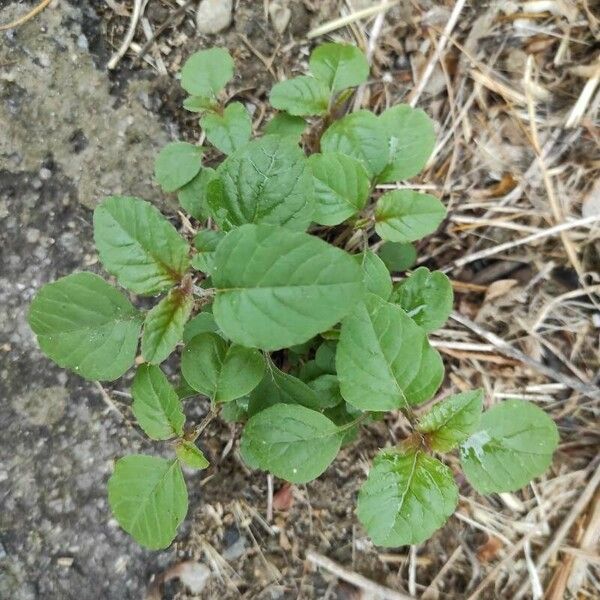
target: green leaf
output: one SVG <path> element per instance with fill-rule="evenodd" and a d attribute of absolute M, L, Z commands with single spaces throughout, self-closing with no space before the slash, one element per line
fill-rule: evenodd
<path fill-rule="evenodd" d="M 319 46 L 311 53 L 309 64 L 310 70 L 314 77 L 320 80 L 334 92 L 358 85 L 366 81 L 369 73 L 369 67 L 366 57 L 357 47 L 348 44 L 326 43 Z"/>
<path fill-rule="evenodd" d="M 441 357 L 438 351 L 431 346 L 426 338 L 423 343 L 421 354 L 421 361 L 418 369 L 409 385 L 404 390 L 405 398 L 409 405 L 414 406 L 418 405 L 432 398 L 439 388 L 443 381 L 444 377 L 444 365 Z"/>
<path fill-rule="evenodd" d="M 340 448 L 342 437 L 334 423 L 322 414 L 299 405 L 278 404 L 260 412 L 249 419 L 243 431 L 240 447 L 242 457 L 251 465 L 255 464 L 281 478 L 294 483 L 305 483 L 314 479 L 323 473 L 336 456 Z"/>
<path fill-rule="evenodd" d="M 375 230 L 381 238 L 394 242 L 409 242 L 418 240 L 434 232 L 445 218 L 446 210 L 443 204 L 436 198 L 428 194 L 421 194 L 411 190 L 396 190 L 387 193 L 380 197 L 377 203 L 375 211 Z"/>
<path fill-rule="evenodd" d="M 214 217 L 221 229 L 227 229 L 247 223 L 263 223 L 278 224 L 294 230 L 305 230 L 311 221 L 314 210 L 313 183 L 312 176 L 304 153 L 291 138 L 279 136 L 267 136 L 249 143 L 226 159 L 218 169 L 218 180 L 211 183 L 209 187 L 208 203 Z"/>
<path fill-rule="evenodd" d="M 196 469 L 204 469 L 208 467 L 210 463 L 199 448 L 192 442 L 184 440 L 176 446 L 176 456 L 183 464 Z"/>
<path fill-rule="evenodd" d="M 232 401 L 223 405 L 219 415 L 222 420 L 228 423 L 244 422 L 248 417 L 248 396 L 243 397 Z"/>
<path fill-rule="evenodd" d="M 141 428 L 152 440 L 166 440 L 183 434 L 183 427 L 185 420 L 180 399 L 162 371 L 158 366 L 144 364 L 138 367 L 131 389 L 134 401 L 132 407 L 133 412 Z"/>
<path fill-rule="evenodd" d="M 208 140 L 218 149 L 225 154 L 230 154 L 245 145 L 249 140 L 252 133 L 252 122 L 249 114 L 245 107 L 239 102 L 233 102 L 225 108 L 222 115 L 215 112 L 209 112 L 203 115 L 200 120 L 200 124 L 205 133 Z"/>
<path fill-rule="evenodd" d="M 179 289 L 174 289 L 147 313 L 144 324 L 141 347 L 141 351 L 145 361 L 154 364 L 159 364 L 167 358 L 183 338 L 184 327 L 190 316 L 194 303 L 194 299 L 192 295 Z"/>
<path fill-rule="evenodd" d="M 155 178 L 164 191 L 169 192 L 175 191 L 187 184 L 198 174 L 202 166 L 203 148 L 186 142 L 172 142 L 163 148 L 157 156 L 155 162 Z"/>
<path fill-rule="evenodd" d="M 323 341 L 317 349 L 315 353 L 315 364 L 326 373 L 335 374 L 335 359 L 337 343 L 330 341 Z"/>
<path fill-rule="evenodd" d="M 543 410 L 529 402 L 518 400 L 509 400 L 494 406 L 483 414 L 478 430 L 460 446 L 461 465 L 468 480 L 477 491 L 483 494 L 494 492 L 509 492 L 519 490 L 534 478 L 542 474 L 551 465 L 553 453 L 560 441 L 555 423 Z"/>
<path fill-rule="evenodd" d="M 403 243 L 385 242 L 379 249 L 378 254 L 390 272 L 401 272 L 407 270 L 415 264 L 417 257 L 416 248 L 410 243 Z"/>
<path fill-rule="evenodd" d="M 320 115 L 327 113 L 330 95 L 328 89 L 321 81 L 309 76 L 300 76 L 280 82 L 274 85 L 270 93 L 270 103 L 274 108 L 285 111 L 291 115 L 297 116 Z"/>
<path fill-rule="evenodd" d="M 200 96 L 190 96 L 185 98 L 183 102 L 183 108 L 191 112 L 203 112 L 208 110 L 213 111 L 218 108 L 218 104 L 214 98 L 208 98 Z"/>
<path fill-rule="evenodd" d="M 236 345 L 230 345 L 221 337 L 213 333 L 202 333 L 193 337 L 184 350 L 181 363 L 182 372 L 187 382 L 196 390 L 209 397 L 216 403 L 228 402 L 246 395 L 256 387 L 263 377 L 265 366 L 263 356 L 256 350 Z"/>
<path fill-rule="evenodd" d="M 302 118 L 298 116 L 294 116 L 284 112 L 280 112 L 273 117 L 267 124 L 265 128 L 265 134 L 270 135 L 280 135 L 292 137 L 296 141 L 300 141 L 301 137 L 305 130 L 307 125 L 306 121 Z"/>
<path fill-rule="evenodd" d="M 371 177 L 375 176 L 385 167 L 387 156 L 386 134 L 378 118 L 368 110 L 361 110 L 350 114 L 334 122 L 325 132 L 321 139 L 321 152 L 326 153 L 336 152 L 350 156 L 362 162 Z"/>
<path fill-rule="evenodd" d="M 392 301 L 401 306 L 417 324 L 427 332 L 434 331 L 444 324 L 452 311 L 453 301 L 453 292 L 451 282 L 445 274 L 439 271 L 431 272 L 425 267 L 421 267 L 416 270 L 394 290 Z"/>
<path fill-rule="evenodd" d="M 120 459 L 116 463 L 114 472 L 108 482 L 108 499 L 113 513 L 120 526 L 140 544 L 151 549 L 163 549 L 170 545 L 177 533 L 177 529 L 185 517 L 188 507 L 188 499 L 186 486 L 178 461 L 143 455 L 131 455 Z"/>
<path fill-rule="evenodd" d="M 336 153 L 310 155 L 308 160 L 314 179 L 315 197 L 316 205 L 314 219 L 317 223 L 330 226 L 338 224 L 358 213 L 365 205 L 370 193 L 370 185 L 369 176 L 362 163 L 352 157 Z"/>
<path fill-rule="evenodd" d="M 450 396 L 435 405 L 419 420 L 418 431 L 426 435 L 429 447 L 438 452 L 448 452 L 467 439 L 477 428 L 480 422 L 483 403 L 483 389 L 474 390 Z"/>
<path fill-rule="evenodd" d="M 147 295 L 154 295 L 179 282 L 189 265 L 188 252 L 189 248 L 185 241 L 155 207 L 149 203 L 138 198 L 114 196 L 106 199 L 94 210 L 94 239 L 102 262 L 107 271 L 116 276 L 121 285 L 138 294 Z"/>
<path fill-rule="evenodd" d="M 407 179 L 419 173 L 424 167 L 433 150 L 435 142 L 435 134 L 433 122 L 423 110 L 413 108 L 406 104 L 402 104 L 387 109 L 380 115 L 379 119 L 387 135 L 389 152 L 387 165 L 378 178 L 378 182 L 390 182 Z"/>
<path fill-rule="evenodd" d="M 213 311 L 217 324 L 226 337 L 242 345 L 269 350 L 275 350 L 302 343 L 331 327 L 343 318 L 363 296 L 362 271 L 350 255 L 310 235 L 267 225 L 244 225 L 228 234 L 216 249 L 213 282 L 216 289 Z"/>
<path fill-rule="evenodd" d="M 210 182 L 214 179 L 216 174 L 215 170 L 209 167 L 202 167 L 199 173 L 188 183 L 178 190 L 177 195 L 179 203 L 188 214 L 200 221 L 204 221 L 208 218 L 209 214 L 207 202 L 208 188 Z"/>
<path fill-rule="evenodd" d="M 436 459 L 420 451 L 397 452 L 391 451 L 382 451 L 375 459 L 367 480 L 363 485 L 358 495 L 357 516 L 376 545 L 390 547 L 418 544 L 429 538 L 433 532 L 442 526 L 455 510 L 458 502 L 458 489 L 449 468 Z"/>
<path fill-rule="evenodd" d="M 211 274 L 214 264 L 214 253 L 219 243 L 224 237 L 224 233 L 220 231 L 210 230 L 200 230 L 197 234 L 194 240 L 194 246 L 198 252 L 192 258 L 192 267 L 205 273 Z"/>
<path fill-rule="evenodd" d="M 186 343 L 190 342 L 195 336 L 201 333 L 215 333 L 219 330 L 212 314 L 204 312 L 201 312 L 185 324 L 183 335 L 183 341 Z"/>
<path fill-rule="evenodd" d="M 41 349 L 47 356 L 61 367 L 71 369 L 86 379 L 112 381 L 124 374 L 134 363 L 142 319 L 140 314 L 123 295 L 97 275 L 85 272 L 72 274 L 44 286 L 40 289 L 31 304 L 28 315 L 28 322 L 36 336 Z"/>
<path fill-rule="evenodd" d="M 320 409 L 321 408 L 331 408 L 336 406 L 344 401 L 339 388 L 339 382 L 336 375 L 328 374 L 323 374 L 308 382 L 308 386 L 314 391 L 318 399 Z"/>
<path fill-rule="evenodd" d="M 407 406 L 421 401 L 422 394 L 431 388 L 435 381 L 419 382 L 416 378 L 425 374 L 420 372 L 421 364 L 430 365 L 434 362 L 423 330 L 414 323 L 402 309 L 369 293 L 366 304 L 361 304 L 343 321 L 336 356 L 336 365 L 342 395 L 347 402 L 362 410 L 377 411 L 386 411 Z M 425 390 L 421 387 L 424 382 Z"/>
<path fill-rule="evenodd" d="M 377 255 L 370 251 L 366 251 L 362 253 L 355 255 L 355 259 L 360 263 L 363 270 L 365 287 L 366 291 L 374 294 L 380 297 L 384 300 L 388 300 L 392 292 L 392 281 L 388 270 L 385 264 Z"/>
<path fill-rule="evenodd" d="M 348 426 L 343 429 L 342 433 L 342 447 L 343 447 L 351 443 L 357 439 L 359 431 L 359 425 L 356 423 L 351 426 L 350 425 L 356 419 L 357 415 L 351 413 L 348 409 L 356 410 L 345 402 L 343 402 L 331 408 L 326 409 L 323 413 L 326 417 L 333 421 L 338 427 Z"/>
<path fill-rule="evenodd" d="M 319 399 L 315 393 L 306 383 L 291 375 L 283 372 L 273 365 L 269 365 L 265 374 L 259 385 L 250 393 L 248 407 L 248 414 L 252 416 L 263 410 L 279 403 L 288 404 L 298 404 L 316 410 L 322 408 Z"/>
<path fill-rule="evenodd" d="M 233 77 L 234 63 L 228 51 L 222 48 L 212 48 L 194 53 L 185 63 L 181 72 L 181 86 L 189 93 L 194 96 L 198 96 L 209 99 L 214 99 L 217 95 Z"/>

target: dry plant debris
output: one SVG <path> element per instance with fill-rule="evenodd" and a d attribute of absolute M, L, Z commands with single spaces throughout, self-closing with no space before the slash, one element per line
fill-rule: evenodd
<path fill-rule="evenodd" d="M 366 458 L 397 434 L 400 421 L 369 425 L 370 437 L 359 446 L 348 447 L 326 475 L 306 488 L 275 489 L 243 466 L 234 445 L 234 427 L 224 427 L 207 452 L 221 464 L 219 476 L 206 478 L 198 493 L 202 498 L 190 536 L 179 547 L 182 558 L 203 561 L 213 572 L 201 597 L 244 598 L 365 598 L 376 592 L 362 579 L 395 591 L 399 597 L 448 598 L 596 598 L 600 596 L 598 489 L 600 478 L 599 446 L 600 322 L 600 212 L 598 208 L 600 72 L 600 4 L 596 1 L 533 0 L 526 2 L 374 2 L 354 0 L 234 2 L 232 27 L 214 37 L 196 31 L 196 2 L 155 0 L 134 3 L 133 12 L 114 1 L 108 2 L 103 17 L 116 53 L 111 65 L 141 63 L 172 78 L 186 57 L 201 46 L 228 45 L 243 75 L 230 92 L 253 111 L 256 126 L 265 119 L 265 83 L 302 69 L 314 40 L 351 41 L 366 50 L 372 62 L 372 79 L 358 91 L 356 103 L 378 111 L 393 103 L 406 100 L 423 108 L 438 122 L 437 147 L 417 187 L 441 197 L 450 209 L 446 224 L 419 248 L 419 263 L 445 270 L 454 282 L 457 318 L 436 334 L 435 344 L 447 357 L 449 375 L 442 392 L 485 386 L 489 404 L 509 396 L 534 401 L 550 413 L 560 427 L 561 443 L 551 474 L 519 493 L 485 498 L 471 494 L 462 480 L 462 505 L 455 521 L 423 546 L 386 555 L 370 544 L 345 508 L 365 474 Z M 185 137 L 190 117 L 173 110 L 172 90 L 162 87 L 163 101 Z M 337 583 L 339 578 L 351 581 L 355 589 Z M 324 567 L 320 574 L 314 572 L 314 562 Z M 145 20 L 147 27 L 134 27 L 132 23 Z M 274 519 L 265 519 L 268 504 Z M 231 497 L 222 497 L 225 484 Z M 187 597 L 182 588 L 175 597 Z"/>

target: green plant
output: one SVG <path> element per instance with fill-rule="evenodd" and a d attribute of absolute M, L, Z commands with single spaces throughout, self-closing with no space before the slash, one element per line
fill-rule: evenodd
<path fill-rule="evenodd" d="M 181 84 L 190 95 L 184 107 L 197 112 L 210 149 L 182 141 L 170 144 L 156 157 L 156 179 L 165 192 L 174 192 L 198 229 L 191 245 L 152 204 L 133 197 L 108 197 L 94 211 L 94 237 L 102 264 L 122 287 L 139 296 L 162 297 L 147 313 L 136 309 L 125 295 L 93 273 L 75 273 L 43 287 L 32 302 L 28 319 L 43 351 L 59 365 L 92 380 L 115 380 L 139 363 L 132 383 L 132 410 L 141 429 L 153 440 L 173 440 L 173 459 L 134 455 L 119 459 L 108 485 L 109 502 L 120 525 L 145 547 L 162 548 L 170 544 L 187 511 L 187 493 L 181 465 L 204 469 L 209 463 L 195 443 L 207 423 L 187 426 L 182 401 L 199 393 L 212 399 L 211 417 L 222 408 L 222 417 L 245 422 L 240 445 L 245 462 L 291 482 L 306 483 L 323 473 L 343 445 L 355 439 L 360 425 L 390 410 L 404 414 L 413 433 L 395 447 L 380 451 L 358 497 L 357 515 L 376 544 L 390 547 L 421 542 L 446 521 L 456 508 L 459 493 L 452 472 L 435 454 L 458 449 L 463 472 L 475 490 L 484 493 L 517 490 L 548 467 L 559 438 L 553 421 L 534 405 L 513 399 L 482 413 L 483 390 L 448 396 L 417 417 L 413 409 L 434 397 L 445 375 L 440 355 L 428 342 L 427 333 L 445 324 L 453 303 L 452 285 L 444 274 L 419 267 L 395 285 L 389 273 L 408 270 L 417 258 L 411 243 L 435 231 L 446 215 L 442 203 L 431 195 L 400 189 L 381 194 L 376 185 L 411 178 L 425 166 L 434 146 L 434 125 L 423 111 L 404 105 L 391 107 L 378 116 L 364 109 L 344 115 L 356 86 L 366 82 L 369 65 L 356 47 L 326 43 L 310 55 L 310 73 L 274 85 L 270 98 L 278 113 L 267 123 L 264 135 L 252 141 L 252 119 L 240 102 L 223 105 L 224 87 L 233 75 L 233 60 L 224 49 L 196 52 L 183 66 Z M 182 344 L 180 385 L 174 388 L 159 366 Z M 226 155 L 215 170 L 203 164 L 207 154 L 217 156 L 217 150 Z M 136 362 L 140 333 L 142 360 Z"/>

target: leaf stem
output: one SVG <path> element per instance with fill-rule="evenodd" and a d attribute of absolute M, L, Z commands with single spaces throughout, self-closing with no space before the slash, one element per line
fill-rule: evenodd
<path fill-rule="evenodd" d="M 356 425 L 358 425 L 367 420 L 370 416 L 370 412 L 365 412 L 358 417 L 354 420 L 350 422 L 337 427 L 337 432 L 343 432 L 350 429 Z"/>

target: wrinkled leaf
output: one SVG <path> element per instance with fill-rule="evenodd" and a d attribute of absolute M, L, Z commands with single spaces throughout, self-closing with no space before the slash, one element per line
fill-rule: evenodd
<path fill-rule="evenodd" d="M 160 549 L 168 547 L 175 537 L 179 526 L 187 514 L 188 500 L 186 485 L 178 461 L 143 455 L 132 455 L 119 459 L 116 464 L 114 472 L 108 482 L 108 499 L 113 513 L 120 526 L 140 544 L 152 549 Z"/>
<path fill-rule="evenodd" d="M 188 58 L 181 71 L 181 86 L 192 95 L 210 99 L 214 99 L 217 95 L 233 77 L 234 63 L 227 50 L 220 48 L 210 48 L 212 49 L 198 51 Z"/>
<path fill-rule="evenodd" d="M 302 343 L 331 327 L 346 315 L 363 295 L 362 271 L 350 255 L 310 235 L 267 225 L 244 225 L 228 234 L 216 249 L 213 282 L 216 289 L 213 311 L 217 323 L 226 336 L 237 343 L 266 350 L 274 350 Z"/>
<path fill-rule="evenodd" d="M 277 136 L 267 136 L 249 143 L 226 159 L 217 170 L 218 179 L 209 186 L 208 204 L 216 221 L 223 230 L 248 223 L 267 223 L 281 225 L 294 230 L 305 230 L 310 223 L 314 209 L 313 184 L 312 178 L 304 153 L 290 137 Z"/>
<path fill-rule="evenodd" d="M 333 123 L 325 132 L 321 139 L 321 152 L 326 153 L 335 152 L 348 155 L 362 162 L 371 178 L 376 175 L 385 167 L 387 156 L 387 144 L 385 131 L 377 117 L 369 111 L 361 110 L 349 114 Z"/>
<path fill-rule="evenodd" d="M 329 102 L 329 90 L 321 81 L 309 76 L 301 76 L 279 82 L 273 86 L 270 95 L 270 103 L 276 109 L 285 111 L 291 115 L 298 116 L 317 115 L 326 114 Z"/>
<path fill-rule="evenodd" d="M 194 302 L 193 296 L 178 289 L 174 289 L 147 313 L 144 324 L 141 347 L 141 351 L 145 361 L 154 364 L 158 364 L 165 361 L 183 337 L 184 327 L 190 316 Z"/>
<path fill-rule="evenodd" d="M 180 399 L 162 371 L 158 366 L 144 364 L 138 367 L 131 389 L 133 400 L 132 409 L 138 423 L 143 430 L 152 440 L 164 440 L 183 435 L 183 427 L 185 420 Z"/>
<path fill-rule="evenodd" d="M 436 459 L 420 451 L 409 451 L 405 452 L 383 451 L 375 459 L 367 480 L 361 488 L 358 499 L 357 515 L 375 544 L 386 547 L 395 547 L 420 543 L 429 538 L 453 514 L 458 502 L 458 490 L 449 468 Z"/>
<path fill-rule="evenodd" d="M 434 232 L 445 218 L 446 210 L 442 203 L 436 198 L 428 194 L 421 194 L 411 190 L 396 190 L 382 195 L 377 203 L 375 213 L 375 230 L 383 239 L 395 242 L 410 242 L 418 240 Z"/>
<path fill-rule="evenodd" d="M 421 267 L 416 270 L 394 290 L 391 300 L 401 306 L 417 324 L 427 332 L 431 332 L 440 327 L 446 322 L 452 310 L 453 302 L 453 292 L 451 282 L 445 274 L 439 271 L 431 272 L 425 267 Z"/>
<path fill-rule="evenodd" d="M 316 204 L 314 218 L 317 223 L 330 226 L 338 224 L 358 213 L 365 205 L 370 193 L 370 185 L 369 176 L 361 162 L 352 157 L 336 153 L 328 153 L 326 154 L 314 154 L 310 156 L 308 161 L 314 178 L 315 200 Z"/>
<path fill-rule="evenodd" d="M 424 167 L 433 150 L 435 142 L 435 133 L 433 123 L 422 109 L 413 108 L 406 104 L 402 104 L 386 109 L 379 118 L 388 138 L 388 144 L 389 152 L 387 165 L 377 179 L 381 182 L 390 182 L 407 179 L 419 173 Z"/>
<path fill-rule="evenodd" d="M 181 368 L 186 381 L 196 390 L 209 397 L 216 403 L 228 402 L 246 395 L 256 387 L 263 377 L 265 366 L 263 356 L 256 350 L 236 345 L 230 345 L 221 337 L 213 333 L 202 333 L 194 336 L 186 346 L 182 355 Z"/>
<path fill-rule="evenodd" d="M 358 85 L 366 81 L 369 71 L 369 66 L 365 56 L 355 45 L 334 43 L 325 43 L 317 47 L 310 56 L 309 67 L 312 74 L 326 85 L 334 92 Z"/>
<path fill-rule="evenodd" d="M 175 191 L 187 184 L 198 174 L 202 166 L 203 148 L 186 142 L 172 142 L 163 148 L 155 159 L 155 178 L 164 191 L 169 192 Z"/>
<path fill-rule="evenodd" d="M 480 422 L 483 403 L 483 389 L 474 390 L 450 396 L 434 405 L 419 421 L 418 430 L 427 436 L 429 447 L 439 452 L 448 452 L 465 440 L 477 429 Z"/>
<path fill-rule="evenodd" d="M 192 258 L 192 267 L 205 273 L 211 273 L 214 261 L 214 253 L 218 244 L 223 238 L 225 234 L 223 232 L 212 230 L 200 230 L 197 234 L 194 240 L 194 246 L 198 252 Z"/>
<path fill-rule="evenodd" d="M 461 465 L 468 480 L 477 491 L 483 494 L 494 492 L 509 492 L 518 490 L 545 471 L 551 465 L 553 453 L 560 441 L 555 423 L 543 410 L 529 402 L 518 400 L 507 400 L 484 412 L 477 431 L 460 446 Z"/>
<path fill-rule="evenodd" d="M 41 349 L 48 357 L 60 366 L 74 371 L 86 379 L 112 381 L 124 374 L 134 363 L 142 319 L 140 314 L 131 304 L 127 298 L 97 275 L 85 272 L 72 274 L 44 286 L 38 291 L 29 309 L 28 322 L 36 336 Z"/>
<path fill-rule="evenodd" d="M 138 198 L 114 196 L 106 199 L 94 210 L 94 237 L 101 261 L 107 271 L 116 276 L 121 285 L 138 294 L 152 295 L 171 287 L 181 279 L 189 264 L 187 243 L 157 209 L 149 203 Z"/>
<path fill-rule="evenodd" d="M 205 133 L 208 140 L 218 149 L 225 154 L 229 155 L 246 144 L 249 140 L 252 133 L 252 122 L 249 114 L 245 107 L 239 102 L 232 102 L 224 110 L 222 115 L 215 112 L 208 112 L 204 114 L 200 120 L 200 124 Z"/>
<path fill-rule="evenodd" d="M 242 457 L 251 465 L 258 465 L 261 469 L 268 470 L 278 477 L 294 483 L 305 483 L 318 477 L 334 459 L 340 448 L 342 437 L 334 423 L 322 414 L 299 405 L 278 404 L 260 412 L 249 419 L 243 431 L 240 447 Z"/>

